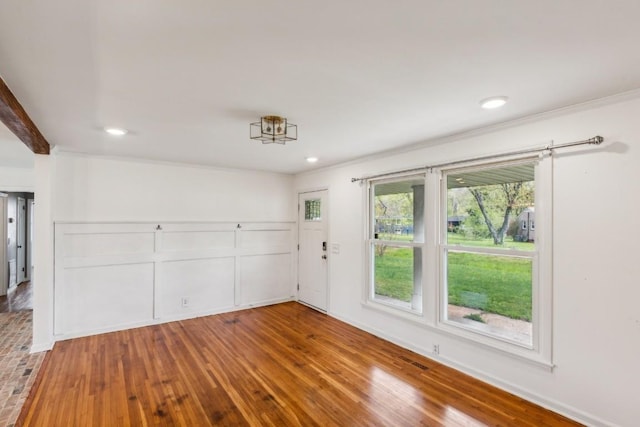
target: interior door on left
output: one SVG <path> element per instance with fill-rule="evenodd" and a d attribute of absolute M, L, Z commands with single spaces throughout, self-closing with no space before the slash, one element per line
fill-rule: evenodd
<path fill-rule="evenodd" d="M 18 198 L 17 201 L 16 241 L 17 245 L 16 258 L 16 264 L 17 284 L 19 284 L 26 280 L 26 205 L 26 200 L 23 198 Z"/>

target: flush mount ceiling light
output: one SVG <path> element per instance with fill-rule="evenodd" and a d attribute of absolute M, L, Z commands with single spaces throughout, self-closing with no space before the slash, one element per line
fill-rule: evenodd
<path fill-rule="evenodd" d="M 318 158 L 316 157 L 307 157 L 306 160 L 308 163 L 314 163 L 318 161 Z"/>
<path fill-rule="evenodd" d="M 262 117 L 261 118 L 260 122 L 250 123 L 250 138 L 254 140 L 258 140 L 265 144 L 277 143 L 278 144 L 284 144 L 288 142 L 297 140 L 297 125 L 287 123 L 287 118 L 271 115 Z"/>
<path fill-rule="evenodd" d="M 129 132 L 125 129 L 112 127 L 106 127 L 105 126 L 104 131 L 114 136 L 123 136 L 127 134 Z"/>
<path fill-rule="evenodd" d="M 494 96 L 496 97 L 492 97 L 484 99 L 480 102 L 481 107 L 484 109 L 493 109 L 501 107 L 507 103 L 508 97 L 504 96 Z"/>

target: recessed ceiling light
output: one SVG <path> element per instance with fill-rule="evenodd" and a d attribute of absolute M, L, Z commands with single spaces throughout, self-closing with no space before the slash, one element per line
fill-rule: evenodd
<path fill-rule="evenodd" d="M 308 163 L 314 163 L 318 161 L 318 158 L 316 157 L 307 157 L 306 160 Z"/>
<path fill-rule="evenodd" d="M 484 109 L 491 109 L 498 108 L 506 104 L 508 97 L 504 96 L 494 96 L 496 97 L 492 97 L 484 99 L 480 102 L 481 107 Z"/>
<path fill-rule="evenodd" d="M 118 136 L 123 136 L 127 134 L 129 132 L 125 129 L 112 127 L 105 127 L 104 130 L 111 135 Z"/>

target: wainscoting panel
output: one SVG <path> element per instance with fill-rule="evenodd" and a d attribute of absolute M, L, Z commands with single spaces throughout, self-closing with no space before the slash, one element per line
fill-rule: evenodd
<path fill-rule="evenodd" d="M 234 282 L 235 274 L 234 267 L 235 261 L 233 256 L 225 258 L 202 259 L 181 261 L 172 261 L 160 263 L 159 270 L 159 276 L 156 281 L 157 286 L 156 313 L 156 318 L 171 318 L 180 317 L 190 313 L 195 314 L 208 312 L 212 310 L 228 311 L 234 308 Z"/>
<path fill-rule="evenodd" d="M 235 231 L 217 231 L 201 230 L 199 231 L 164 231 L 162 234 L 162 250 L 171 252 L 178 251 L 191 251 L 204 250 L 216 248 L 234 248 L 235 244 Z"/>
<path fill-rule="evenodd" d="M 291 244 L 292 238 L 292 230 L 288 229 L 271 229 L 269 230 L 245 230 L 238 233 L 239 240 L 238 247 L 245 248 L 269 248 L 281 246 L 287 247 Z"/>
<path fill-rule="evenodd" d="M 239 269 L 239 273 L 240 305 L 249 305 L 257 303 L 267 303 L 273 301 L 277 301 L 289 298 L 293 296 L 293 290 L 291 286 L 291 265 L 292 259 L 289 253 L 279 254 L 248 256 L 240 257 L 238 261 Z"/>
<path fill-rule="evenodd" d="M 116 255 L 131 254 L 152 253 L 154 249 L 154 232 L 139 233 L 123 232 L 121 233 L 114 233 L 68 234 L 64 240 L 64 245 L 62 253 L 63 257 L 92 257 Z"/>
<path fill-rule="evenodd" d="M 270 223 L 55 223 L 54 328 L 56 340 L 193 317 L 290 300 L 294 294 L 295 270 L 294 266 L 295 222 Z"/>
<path fill-rule="evenodd" d="M 153 263 L 76 268 L 66 269 L 64 286 L 56 286 L 56 333 L 77 333 L 85 331 L 96 331 L 139 323 L 151 318 L 153 311 Z"/>

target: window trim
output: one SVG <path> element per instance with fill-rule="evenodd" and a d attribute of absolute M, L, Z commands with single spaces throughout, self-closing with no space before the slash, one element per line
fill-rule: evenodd
<path fill-rule="evenodd" d="M 438 309 L 436 323 L 436 328 L 450 334 L 533 361 L 548 367 L 553 367 L 551 350 L 552 332 L 551 328 L 552 304 L 551 296 L 552 288 L 551 259 L 552 210 L 552 157 L 548 154 L 498 162 L 479 162 L 464 166 L 437 170 L 440 182 L 439 214 L 446 219 L 447 209 L 447 174 L 463 170 L 467 171 L 496 168 L 516 164 L 535 163 L 534 180 L 536 199 L 536 218 L 543 226 L 537 230 L 535 251 L 522 251 L 505 248 L 472 248 L 464 246 L 446 244 L 447 230 L 446 222 L 439 220 L 438 265 L 439 274 L 438 287 Z M 494 335 L 472 330 L 464 325 L 446 319 L 448 295 L 446 289 L 447 266 L 445 252 L 452 249 L 460 249 L 470 252 L 512 256 L 524 256 L 532 260 L 532 344 L 528 345 Z"/>
<path fill-rule="evenodd" d="M 552 237 L 553 233 L 553 158 L 549 151 L 540 154 L 511 157 L 500 161 L 483 161 L 468 162 L 455 167 L 429 169 L 424 172 L 406 172 L 375 179 L 367 179 L 363 188 L 364 237 L 365 277 L 362 298 L 362 306 L 419 325 L 426 329 L 443 334 L 455 340 L 476 345 L 498 354 L 515 358 L 549 370 L 553 369 L 552 337 L 553 293 Z M 487 168 L 520 162 L 527 163 L 537 161 L 534 174 L 536 198 L 536 237 L 537 253 L 532 259 L 532 280 L 539 284 L 532 291 L 532 311 L 538 313 L 533 330 L 533 348 L 520 345 L 512 341 L 504 341 L 493 336 L 488 337 L 442 322 L 443 276 L 446 272 L 442 255 L 442 233 L 446 233 L 446 227 L 441 224 L 443 206 L 446 219 L 446 193 L 443 205 L 442 186 L 443 172 L 456 169 Z M 420 175 L 424 180 L 424 243 L 419 243 L 422 247 L 422 313 L 382 302 L 373 298 L 374 263 L 373 252 L 374 208 L 372 204 L 372 185 L 392 181 Z"/>
<path fill-rule="evenodd" d="M 419 179 L 423 181 L 424 185 L 424 200 L 427 196 L 426 189 L 427 183 L 426 174 L 423 172 L 413 172 L 411 173 L 404 173 L 385 177 L 380 179 L 371 179 L 367 181 L 366 190 L 366 210 L 367 214 L 366 229 L 366 280 L 365 293 L 363 303 L 369 305 L 383 309 L 383 311 L 398 314 L 404 313 L 404 317 L 408 316 L 416 318 L 423 317 L 425 312 L 425 293 L 424 289 L 425 283 L 424 272 L 426 259 L 425 255 L 426 237 L 426 226 L 422 241 L 417 242 L 415 241 L 407 242 L 392 240 L 375 239 L 375 232 L 375 197 L 374 193 L 376 185 L 412 179 Z M 409 248 L 421 248 L 422 267 L 422 298 L 420 310 L 414 310 L 414 309 L 375 298 L 375 245 L 380 243 Z"/>

